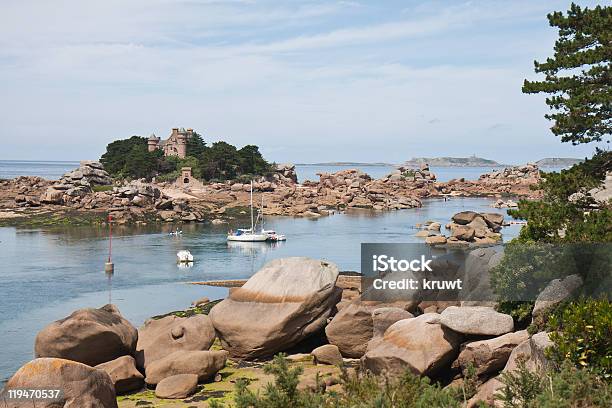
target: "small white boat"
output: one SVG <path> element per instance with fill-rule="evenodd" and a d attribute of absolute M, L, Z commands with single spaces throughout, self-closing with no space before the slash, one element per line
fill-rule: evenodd
<path fill-rule="evenodd" d="M 283 234 L 278 234 L 276 231 L 272 230 L 262 230 L 262 232 L 266 234 L 268 238 L 269 241 L 275 242 L 282 241 L 286 241 L 287 239 L 285 235 Z"/>
<path fill-rule="evenodd" d="M 182 231 L 177 229 L 178 230 L 169 233 L 170 236 L 178 236 L 182 235 Z"/>
<path fill-rule="evenodd" d="M 194 258 L 190 251 L 186 250 L 182 250 L 177 253 L 177 259 L 178 263 L 189 263 L 193 262 Z"/>

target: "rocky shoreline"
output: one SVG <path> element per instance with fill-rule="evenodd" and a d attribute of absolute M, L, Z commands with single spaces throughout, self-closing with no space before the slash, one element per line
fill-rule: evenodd
<path fill-rule="evenodd" d="M 250 184 L 236 181 L 206 184 L 198 183 L 184 187 L 178 181 L 173 183 L 158 183 L 139 180 L 128 182 L 113 181 L 98 162 L 86 161 L 77 169 L 66 174 L 57 181 L 46 180 L 39 177 L 22 177 L 0 181 L 0 225 L 46 226 L 60 224 L 104 224 L 109 214 L 117 224 L 141 224 L 155 222 L 203 222 L 224 223 L 243 214 L 249 202 Z M 385 177 L 374 179 L 359 170 L 344 170 L 334 173 L 320 173 L 318 181 L 307 181 L 299 185 L 293 164 L 278 165 L 274 174 L 254 180 L 254 190 L 259 202 L 263 196 L 263 213 L 267 215 L 318 217 L 353 209 L 365 209 L 382 211 L 421 207 L 423 198 L 462 197 L 513 197 L 536 198 L 541 193 L 531 188 L 539 182 L 539 169 L 533 164 L 506 169 L 482 175 L 478 180 L 457 179 L 439 183 L 425 164 L 419 170 L 400 167 Z"/>
<path fill-rule="evenodd" d="M 272 260 L 246 281 L 225 282 L 232 287 L 228 298 L 213 302 L 203 298 L 195 302 L 191 309 L 149 319 L 138 330 L 128 322 L 113 304 L 96 309 L 80 309 L 63 319 L 51 323 L 38 333 L 34 347 L 36 358 L 22 366 L 8 381 L 6 388 L 42 388 L 62 389 L 61 403 L 81 407 L 113 407 L 160 406 L 173 401 L 184 407 L 206 407 L 213 399 L 227 404 L 233 397 L 237 380 L 246 379 L 250 390 L 258 391 L 271 381 L 271 376 L 262 369 L 263 363 L 279 352 L 285 352 L 290 365 L 303 367 L 297 388 L 343 392 L 342 375 L 360 376 L 368 373 L 398 376 L 407 370 L 417 375 L 428 377 L 445 387 L 458 387 L 466 380 L 467 367 L 476 368 L 469 379 L 477 385 L 476 393 L 467 403 L 468 407 L 477 406 L 478 401 L 493 402 L 493 395 L 502 386 L 500 374 L 516 370 L 519 360 L 525 360 L 527 369 L 534 372 L 550 365 L 543 351 L 551 343 L 547 332 L 530 333 L 515 326 L 512 316 L 498 312 L 490 305 L 479 305 L 466 301 L 426 301 L 415 298 L 386 302 L 362 300 L 360 279 L 352 274 L 341 274 L 332 262 L 297 257 Z M 582 283 L 578 277 L 571 276 L 563 280 L 552 281 L 535 302 L 534 315 L 543 316 L 555 305 L 567 299 Z M 500 260 L 495 248 L 481 248 L 467 253 L 467 261 L 476 267 L 475 274 L 485 273 Z M 479 292 L 484 282 L 477 282 Z"/>

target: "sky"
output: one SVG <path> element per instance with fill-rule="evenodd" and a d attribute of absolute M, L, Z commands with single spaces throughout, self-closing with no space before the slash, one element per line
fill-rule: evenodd
<path fill-rule="evenodd" d="M 292 162 L 358 161 L 400 163 L 412 157 L 465 156 L 474 154 L 506 163 L 522 163 L 546 157 L 586 157 L 595 147 L 564 144 L 550 132 L 543 95 L 523 95 L 520 88 L 525 78 L 536 79 L 532 62 L 550 57 L 557 32 L 547 24 L 546 14 L 555 10 L 567 10 L 570 2 L 553 0 L 475 1 L 390 1 L 328 0 L 314 1 L 226 0 L 2 0 L 0 19 L 0 160 L 75 160 L 99 158 L 109 142 L 134 135 L 167 137 L 173 127 L 195 128 L 209 142 L 224 140 L 237 146 L 256 143 L 269 161 Z M 594 6 L 598 2 L 576 1 L 582 5 Z"/>

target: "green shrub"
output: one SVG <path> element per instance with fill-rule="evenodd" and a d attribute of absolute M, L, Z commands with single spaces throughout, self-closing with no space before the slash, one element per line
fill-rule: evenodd
<path fill-rule="evenodd" d="M 414 179 L 416 172 L 416 171 L 412 169 L 407 169 L 409 170 L 405 170 L 401 175 L 402 178 L 409 179 Z"/>
<path fill-rule="evenodd" d="M 560 372 L 550 371 L 545 373 L 537 372 L 532 372 L 526 369 L 524 361 L 520 361 L 515 371 L 502 373 L 501 380 L 504 385 L 495 398 L 502 402 L 504 408 L 541 408 L 608 407 L 612 405 L 612 385 L 588 370 L 574 368 L 567 360 L 560 368 Z"/>
<path fill-rule="evenodd" d="M 550 338 L 555 345 L 547 351 L 549 357 L 557 366 L 561 366 L 564 360 L 568 360 L 578 368 L 587 368 L 601 374 L 608 379 L 612 378 L 612 305 L 608 299 L 582 299 L 558 308 L 552 313 L 548 320 L 548 329 L 551 333 Z"/>
<path fill-rule="evenodd" d="M 247 388 L 247 381 L 237 381 L 234 403 L 237 408 L 284 408 L 288 407 L 297 408 L 323 407 L 328 408 L 374 407 L 389 408 L 460 408 L 476 389 L 443 388 L 437 384 L 431 384 L 427 377 L 420 377 L 409 372 L 398 378 L 389 378 L 367 374 L 362 376 L 350 375 L 344 369 L 341 378 L 343 393 L 324 392 L 322 386 L 313 391 L 302 391 L 297 389 L 300 375 L 303 371 L 301 367 L 291 367 L 284 355 L 280 354 L 274 358 L 273 362 L 265 366 L 265 372 L 274 375 L 275 381 L 267 385 L 261 393 L 255 393 Z M 215 407 L 223 407 L 219 402 L 215 402 Z"/>
<path fill-rule="evenodd" d="M 517 302 L 534 301 L 542 290 L 551 280 L 579 272 L 572 252 L 569 247 L 537 242 L 522 242 L 514 239 L 505 248 L 504 257 L 498 265 L 491 269 L 491 284 L 500 302 Z"/>
<path fill-rule="evenodd" d="M 112 191 L 114 187 L 115 186 L 109 185 L 95 185 L 91 187 L 94 192 L 101 192 Z"/>
<path fill-rule="evenodd" d="M 587 370 L 576 369 L 566 362 L 562 367 L 559 373 L 549 373 L 544 380 L 542 390 L 534 400 L 534 406 L 540 408 L 563 408 L 586 407 L 608 407 L 612 406 L 612 386 L 593 373 Z"/>
<path fill-rule="evenodd" d="M 531 301 L 501 301 L 496 308 L 496 310 L 502 313 L 512 316 L 515 324 L 515 329 L 521 329 L 525 328 L 530 324 L 532 316 L 532 312 L 535 302 Z"/>
<path fill-rule="evenodd" d="M 269 384 L 260 392 L 253 392 L 247 388 L 247 380 L 239 380 L 236 384 L 236 391 L 232 406 L 239 408 L 309 408 L 313 407 L 326 408 L 364 408 L 368 407 L 391 408 L 463 408 L 476 391 L 476 376 L 473 368 L 468 367 L 464 373 L 463 386 L 442 388 L 439 384 L 432 384 L 428 378 L 415 375 L 408 371 L 398 378 L 390 378 L 366 373 L 362 375 L 350 374 L 344 368 L 341 377 L 342 392 L 325 392 L 321 386 L 312 391 L 302 391 L 297 388 L 302 367 L 291 365 L 283 354 L 278 354 L 271 363 L 265 366 L 265 372 L 274 376 L 274 382 Z M 611 384 L 596 373 L 575 367 L 566 360 L 560 367 L 560 371 L 532 372 L 527 369 L 523 360 L 519 360 L 516 371 L 502 373 L 501 380 L 504 385 L 495 397 L 507 408 L 570 407 L 610 407 L 612 395 Z M 210 406 L 216 408 L 223 408 L 223 403 L 212 399 Z"/>
<path fill-rule="evenodd" d="M 544 385 L 544 380 L 540 373 L 532 372 L 526 368 L 525 361 L 521 359 L 518 361 L 517 370 L 508 372 L 502 372 L 501 376 L 501 380 L 504 385 L 500 392 L 496 395 L 496 399 L 502 401 L 505 408 L 524 408 L 534 406 L 534 401 L 538 395 L 542 392 Z"/>

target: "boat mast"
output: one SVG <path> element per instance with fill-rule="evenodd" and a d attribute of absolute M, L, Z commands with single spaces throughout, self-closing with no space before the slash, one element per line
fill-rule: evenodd
<path fill-rule="evenodd" d="M 253 211 L 253 182 L 251 179 L 250 192 L 250 207 L 251 227 L 251 233 L 252 233 L 256 232 L 254 230 Z"/>

